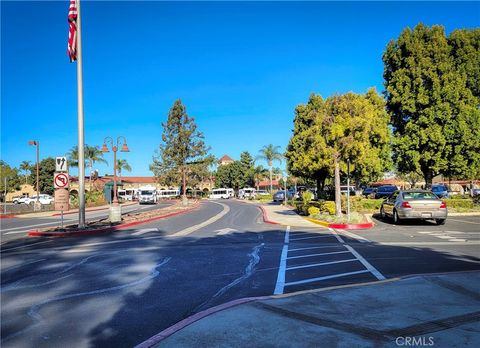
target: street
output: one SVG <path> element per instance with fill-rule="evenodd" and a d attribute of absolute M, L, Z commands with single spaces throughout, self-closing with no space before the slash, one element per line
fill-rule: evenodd
<path fill-rule="evenodd" d="M 216 201 L 202 201 L 200 208 L 189 213 L 137 226 L 133 229 L 100 236 L 61 238 L 27 238 L 27 244 L 21 233 L 15 233 L 16 239 L 5 241 L 2 224 L 1 289 L 2 311 L 2 347 L 77 347 L 100 346 L 132 347 L 192 314 L 235 299 L 293 292 L 347 284 L 361 283 L 420 273 L 480 270 L 480 222 L 478 217 L 451 217 L 443 227 L 426 222 L 409 222 L 395 227 L 389 220 L 375 220 L 376 225 L 372 230 L 349 231 L 264 224 L 261 211 L 256 205 L 233 200 Z M 8 231 L 22 231 L 25 225 L 14 227 L 9 226 Z"/>

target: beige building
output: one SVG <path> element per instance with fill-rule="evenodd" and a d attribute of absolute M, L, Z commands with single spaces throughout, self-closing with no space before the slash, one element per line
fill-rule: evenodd
<path fill-rule="evenodd" d="M 13 198 L 25 196 L 27 197 L 36 196 L 36 190 L 32 185 L 28 184 L 22 184 L 20 189 L 13 192 L 11 192 L 7 193 L 6 197 L 6 201 L 9 202 L 13 201 Z"/>

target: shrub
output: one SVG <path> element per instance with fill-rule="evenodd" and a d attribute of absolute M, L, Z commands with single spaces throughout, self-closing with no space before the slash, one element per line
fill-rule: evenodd
<path fill-rule="evenodd" d="M 320 209 L 316 207 L 312 206 L 308 208 L 308 215 L 311 216 L 316 215 L 320 213 Z"/>
<path fill-rule="evenodd" d="M 321 207 L 321 211 L 324 212 L 325 212 L 331 215 L 335 215 L 335 202 L 333 201 L 324 201 Z"/>
<path fill-rule="evenodd" d="M 313 195 L 310 191 L 306 191 L 302 193 L 302 199 L 304 203 L 308 203 L 313 199 Z"/>
<path fill-rule="evenodd" d="M 447 205 L 447 208 L 451 208 L 453 209 L 460 208 L 469 209 L 473 208 L 474 204 L 473 200 L 471 199 L 444 199 Z"/>

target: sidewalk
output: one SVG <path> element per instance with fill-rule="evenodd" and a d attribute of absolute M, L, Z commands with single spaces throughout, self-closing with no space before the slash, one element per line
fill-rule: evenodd
<path fill-rule="evenodd" d="M 279 204 L 272 204 L 264 204 L 260 205 L 264 213 L 266 221 L 288 226 L 295 227 L 307 227 L 319 229 L 324 228 L 303 218 L 294 212 L 292 209 Z"/>
<path fill-rule="evenodd" d="M 357 285 L 318 290 L 290 295 L 284 295 L 236 301 L 204 311 L 173 326 L 141 344 L 137 347 L 283 347 L 388 347 L 411 346 L 460 347 L 480 347 L 480 271 L 435 275 L 416 276 Z"/>
<path fill-rule="evenodd" d="M 20 218 L 28 218 L 43 217 L 60 216 L 62 212 L 53 210 L 54 211 L 49 211 L 34 213 L 30 213 L 15 215 L 15 217 Z M 109 209 L 110 205 L 102 205 L 104 206 L 100 206 L 85 208 L 86 212 L 105 210 Z M 79 209 L 72 209 L 64 212 L 64 215 L 66 215 L 78 213 Z M 130 203 L 124 203 L 120 205 L 123 207 L 125 207 L 137 204 L 139 202 L 128 202 Z"/>

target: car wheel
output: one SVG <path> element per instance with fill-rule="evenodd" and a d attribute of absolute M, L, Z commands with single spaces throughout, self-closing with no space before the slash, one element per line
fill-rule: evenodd
<path fill-rule="evenodd" d="M 383 205 L 382 204 L 380 211 L 380 215 L 382 219 L 384 219 L 386 215 L 384 209 Z"/>
<path fill-rule="evenodd" d="M 444 225 L 446 220 L 447 219 L 436 219 L 435 221 L 437 225 Z"/>
<path fill-rule="evenodd" d="M 396 210 L 394 210 L 393 213 L 393 220 L 394 224 L 398 224 L 400 223 L 400 219 Z"/>

